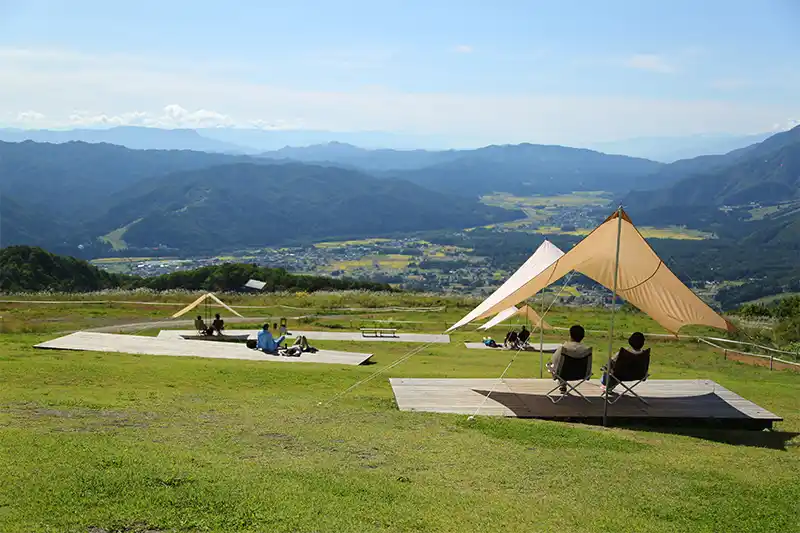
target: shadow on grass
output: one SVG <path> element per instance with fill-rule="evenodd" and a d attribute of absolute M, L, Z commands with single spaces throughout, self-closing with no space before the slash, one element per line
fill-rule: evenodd
<path fill-rule="evenodd" d="M 609 408 L 609 426 L 640 431 L 681 435 L 727 444 L 785 450 L 789 447 L 800 446 L 800 442 L 791 443 L 800 433 L 766 430 L 773 422 L 747 416 L 714 393 L 693 396 L 665 398 L 645 398 L 649 405 L 644 404 L 633 398 L 625 397 Z M 504 406 L 520 418 L 535 418 L 556 421 L 581 423 L 589 425 L 602 425 L 604 404 L 600 397 L 591 397 L 589 402 L 575 396 L 568 396 L 556 404 L 543 394 L 532 394 L 493 392 L 489 397 Z M 489 391 L 472 389 L 483 396 L 489 396 Z"/>

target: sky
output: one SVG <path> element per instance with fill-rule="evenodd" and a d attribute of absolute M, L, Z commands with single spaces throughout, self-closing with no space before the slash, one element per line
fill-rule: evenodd
<path fill-rule="evenodd" d="M 231 1 L 138 0 L 70 1 L 0 0 L 0 127 L 61 128 L 136 125 L 167 127 L 228 127 L 346 131 L 377 131 L 449 138 L 454 145 L 527 142 L 574 145 L 648 136 L 680 136 L 719 132 L 749 134 L 786 129 L 800 119 L 800 3 L 795 0 L 635 0 L 577 1 L 499 0 Z"/>

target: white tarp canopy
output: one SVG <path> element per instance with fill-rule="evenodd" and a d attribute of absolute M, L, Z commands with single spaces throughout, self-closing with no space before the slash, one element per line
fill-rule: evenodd
<path fill-rule="evenodd" d="M 515 316 L 523 316 L 527 318 L 531 325 L 532 329 L 536 329 L 540 327 L 540 322 L 543 329 L 552 329 L 552 327 L 539 316 L 531 307 L 526 304 L 519 308 L 513 306 L 499 313 L 483 325 L 477 328 L 481 330 L 487 330 Z"/>
<path fill-rule="evenodd" d="M 502 285 L 485 300 L 468 314 L 447 330 L 449 332 L 467 324 L 476 319 L 493 315 L 512 307 L 524 299 L 522 298 L 502 306 L 498 303 L 509 301 L 508 296 L 515 293 L 528 282 L 551 265 L 564 254 L 561 250 L 546 239 L 525 263 Z"/>
<path fill-rule="evenodd" d="M 656 254 L 635 227 L 626 213 L 621 208 L 568 252 L 538 274 L 496 301 L 481 314 L 487 315 L 497 313 L 530 297 L 557 281 L 573 270 L 583 274 L 609 289 L 613 289 L 617 247 L 619 238 L 619 253 L 617 295 L 643 311 L 668 331 L 675 333 L 684 325 L 704 325 L 722 329 L 732 329 L 731 325 L 706 304 L 677 278 Z"/>

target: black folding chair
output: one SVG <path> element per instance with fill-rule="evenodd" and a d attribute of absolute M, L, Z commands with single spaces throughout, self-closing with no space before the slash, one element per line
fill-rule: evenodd
<path fill-rule="evenodd" d="M 569 396 L 572 391 L 589 403 L 592 402 L 576 389 L 591 377 L 592 363 L 592 357 L 591 352 L 587 357 L 579 359 L 570 357 L 562 353 L 560 359 L 559 368 L 554 368 L 552 363 L 547 363 L 547 368 L 550 372 L 553 378 L 559 383 L 545 395 L 554 403 L 560 402 L 564 397 Z M 564 390 L 556 398 L 551 394 L 558 389 Z M 570 382 L 576 382 L 574 385 Z"/>
<path fill-rule="evenodd" d="M 650 348 L 647 349 L 638 354 L 632 353 L 623 348 L 621 348 L 614 363 L 606 379 L 606 390 L 605 395 L 609 396 L 609 388 L 619 386 L 624 389 L 622 393 L 617 394 L 615 398 L 609 399 L 609 403 L 614 404 L 627 393 L 636 398 L 646 405 L 650 405 L 632 389 L 649 379 Z M 605 373 L 608 369 L 604 365 L 601 370 Z M 633 382 L 631 386 L 625 384 Z"/>

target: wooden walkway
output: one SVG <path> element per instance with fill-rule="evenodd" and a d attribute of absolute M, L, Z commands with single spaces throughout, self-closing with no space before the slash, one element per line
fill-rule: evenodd
<path fill-rule="evenodd" d="M 121 353 L 146 355 L 179 356 L 262 361 L 324 363 L 352 365 L 365 364 L 373 354 L 323 350 L 313 353 L 307 353 L 294 357 L 269 355 L 256 350 L 248 349 L 244 344 L 186 340 L 179 338 L 163 338 L 91 332 L 78 332 L 36 345 L 35 348 Z"/>
<path fill-rule="evenodd" d="M 347 341 L 372 342 L 395 342 L 418 343 L 433 343 L 446 344 L 450 342 L 449 335 L 402 333 L 398 333 L 396 337 L 381 337 L 363 336 L 361 332 L 305 331 L 292 330 L 286 339 L 292 340 L 301 335 L 305 336 L 308 340 Z M 161 330 L 158 338 L 188 335 L 197 335 L 195 330 Z M 231 329 L 225 330 L 226 334 L 233 335 L 248 334 L 251 338 L 256 339 L 258 329 Z"/>
<path fill-rule="evenodd" d="M 604 404 L 598 379 L 585 383 L 578 389 L 592 402 L 587 402 L 577 397 L 569 397 L 554 405 L 545 395 L 556 383 L 550 379 L 434 379 L 389 378 L 398 407 L 401 411 L 419 411 L 471 415 L 477 412 L 481 415 L 577 421 L 591 423 L 601 423 Z M 667 425 L 691 425 L 702 423 L 746 429 L 768 429 L 781 418 L 710 380 L 651 380 L 640 385 L 636 390 L 650 405 L 646 405 L 634 398 L 624 397 L 608 408 L 610 423 L 653 423 Z"/>
<path fill-rule="evenodd" d="M 556 351 L 561 344 L 547 343 L 543 343 L 541 351 L 540 349 L 540 343 L 533 343 L 528 345 L 524 351 L 531 352 L 537 352 L 552 353 Z M 481 342 L 464 342 L 466 349 L 492 350 L 497 351 L 507 351 L 512 352 L 517 350 L 512 349 L 496 348 L 492 348 L 487 346 Z"/>

